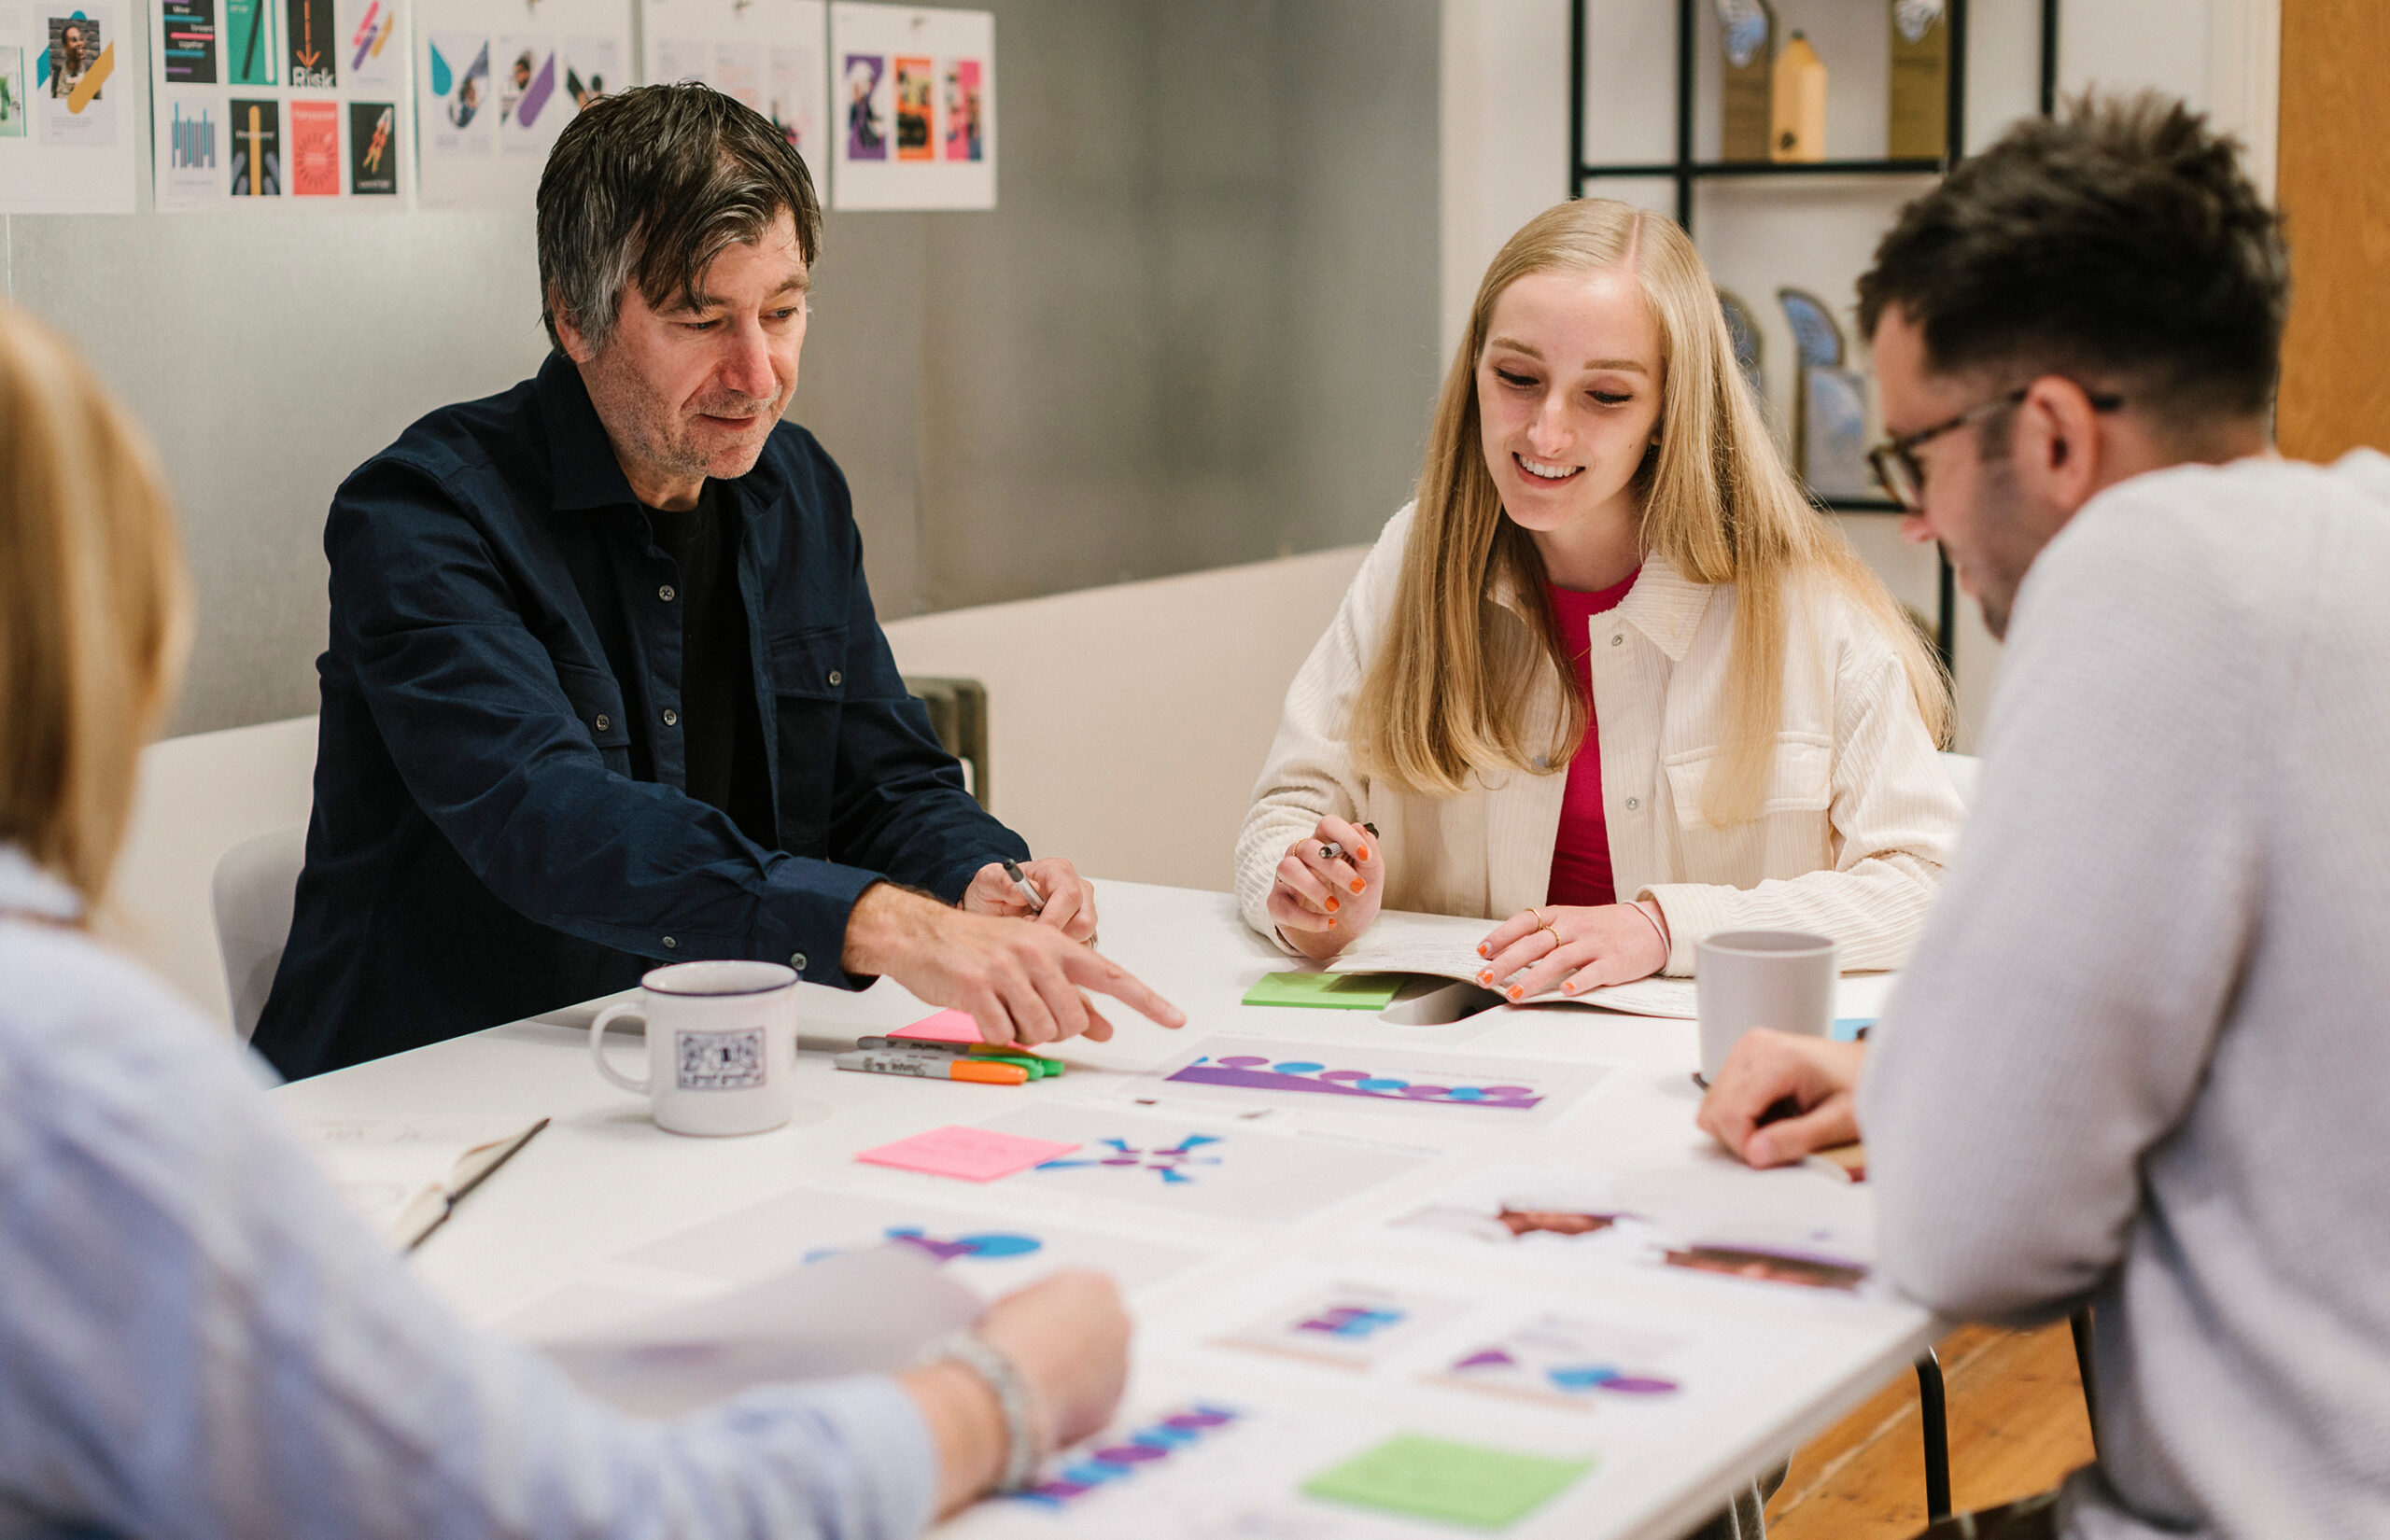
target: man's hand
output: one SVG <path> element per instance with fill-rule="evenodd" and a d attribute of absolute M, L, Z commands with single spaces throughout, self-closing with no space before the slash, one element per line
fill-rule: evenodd
<path fill-rule="evenodd" d="M 1698 1126 L 1750 1165 L 1762 1168 L 1793 1163 L 1812 1152 L 1852 1142 L 1860 1138 L 1854 1097 L 1864 1060 L 1864 1046 L 1754 1028 L 1739 1040 L 1696 1113 Z M 1798 1111 L 1764 1125 L 1759 1120 L 1782 1100 Z"/>
<path fill-rule="evenodd" d="M 1100 1042 L 1111 1038 L 1115 1029 L 1082 989 L 1106 993 L 1167 1029 L 1184 1026 L 1184 1015 L 1123 969 L 1053 926 L 1020 924 L 947 906 L 929 897 L 882 882 L 866 889 L 851 912 L 841 960 L 851 973 L 888 973 L 921 1000 L 967 1012 L 990 1043 L 1038 1043 L 1082 1035 Z"/>
<path fill-rule="evenodd" d="M 1072 940 L 1091 942 L 1096 932 L 1096 910 L 1091 885 L 1076 872 L 1072 862 L 1062 858 L 1048 858 L 1023 863 L 1022 870 L 1044 901 L 1044 909 L 1036 914 L 1037 923 L 1057 927 Z M 961 907 L 973 913 L 1017 918 L 1033 914 L 1000 862 L 992 862 L 978 870 L 962 897 Z"/>

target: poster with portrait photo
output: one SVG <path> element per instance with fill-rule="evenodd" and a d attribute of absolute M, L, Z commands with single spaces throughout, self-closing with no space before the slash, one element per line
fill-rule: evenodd
<path fill-rule="evenodd" d="M 415 61 L 419 201 L 427 208 L 530 208 L 549 150 L 583 103 L 626 84 L 632 54 L 630 0 L 414 0 L 411 22 L 422 38 Z"/>
<path fill-rule="evenodd" d="M 831 107 L 834 117 L 833 205 L 839 210 L 992 209 L 996 199 L 997 130 L 994 21 L 991 12 L 840 2 L 830 6 Z"/>
<path fill-rule="evenodd" d="M 78 8 L 63 15 L 53 11 L 47 15 L 47 47 L 35 68 L 42 77 L 35 92 L 42 111 L 44 141 L 50 147 L 98 148 L 113 147 L 117 138 L 117 105 L 124 93 L 114 79 L 119 56 L 114 33 L 101 19 Z"/>
<path fill-rule="evenodd" d="M 55 0 L 29 5 L 0 0 L 0 213 L 133 213 L 138 148 L 122 118 L 144 107 L 136 82 L 123 72 L 133 53 L 128 31 L 130 8 L 122 0 Z"/>

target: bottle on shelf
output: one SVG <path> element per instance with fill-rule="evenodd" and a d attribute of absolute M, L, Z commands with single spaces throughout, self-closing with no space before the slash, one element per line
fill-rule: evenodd
<path fill-rule="evenodd" d="M 1778 25 L 1768 0 L 1717 0 L 1722 46 L 1720 159 L 1728 161 L 1764 161 L 1769 160 L 1772 131 L 1772 83 Z"/>
<path fill-rule="evenodd" d="M 1776 161 L 1817 161 L 1825 159 L 1827 68 L 1803 33 L 1793 30 L 1778 51 L 1773 70 L 1771 159 Z"/>
<path fill-rule="evenodd" d="M 1946 0 L 1891 0 L 1887 152 L 1892 158 L 1941 159 L 1946 153 L 1950 41 Z"/>

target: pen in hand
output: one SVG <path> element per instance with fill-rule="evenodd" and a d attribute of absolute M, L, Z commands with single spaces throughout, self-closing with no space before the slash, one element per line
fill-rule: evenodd
<path fill-rule="evenodd" d="M 1043 914 L 1045 901 L 1029 880 L 1020 866 L 1009 858 L 1000 863 L 1033 916 Z"/>
<path fill-rule="evenodd" d="M 1322 845 L 1320 854 L 1322 861 L 1334 861 L 1345 853 L 1340 842 L 1329 841 Z M 1365 822 L 1359 827 L 1373 838 L 1379 837 L 1379 832 L 1373 823 Z"/>

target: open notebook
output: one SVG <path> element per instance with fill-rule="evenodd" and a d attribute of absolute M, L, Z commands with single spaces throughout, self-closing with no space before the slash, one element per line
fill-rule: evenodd
<path fill-rule="evenodd" d="M 401 1252 L 412 1251 L 443 1222 L 458 1201 L 511 1158 L 546 1125 L 545 1117 L 527 1126 L 505 1119 L 441 1116 L 390 1117 L 321 1120 L 302 1126 L 300 1132 L 343 1196 Z"/>
<path fill-rule="evenodd" d="M 1405 912 L 1383 912 L 1357 944 L 1326 965 L 1328 971 L 1340 973 L 1401 973 L 1427 975 L 1474 984 L 1485 963 L 1475 947 L 1495 926 L 1489 920 Z M 1632 1015 L 1694 1020 L 1697 1016 L 1695 984 L 1691 978 L 1653 977 L 1569 996 L 1550 988 L 1522 1003 L 1557 1003 L 1590 1006 Z M 1887 973 L 1845 974 L 1837 990 L 1835 1017 L 1872 1018 L 1877 1015 L 1893 975 Z"/>

